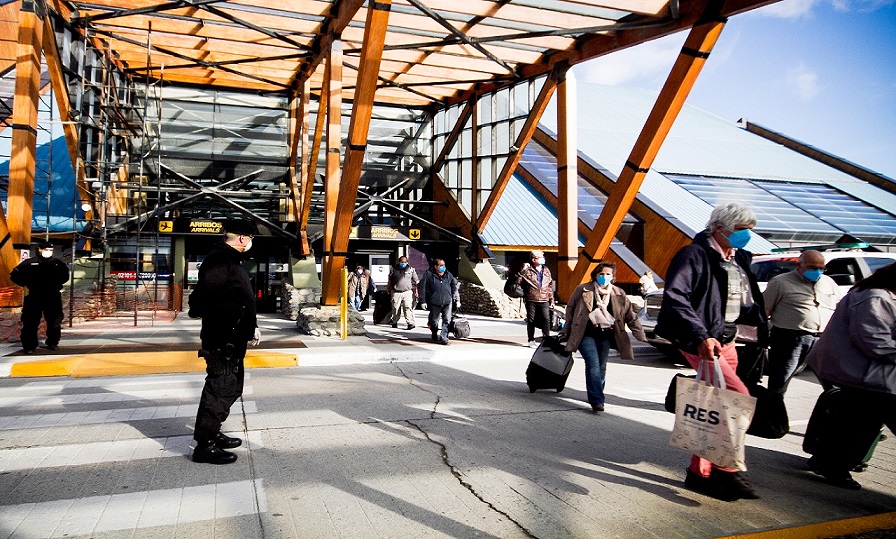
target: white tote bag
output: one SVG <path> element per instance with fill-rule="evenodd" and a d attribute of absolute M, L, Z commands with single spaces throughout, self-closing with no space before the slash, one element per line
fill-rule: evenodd
<path fill-rule="evenodd" d="M 677 377 L 675 423 L 669 442 L 673 446 L 687 450 L 711 462 L 717 466 L 745 471 L 745 437 L 755 410 L 756 399 L 750 395 L 728 390 L 725 385 L 718 358 L 712 362 L 715 368 L 712 385 L 705 380 L 709 378 L 710 361 L 702 360 L 698 366 L 697 378 Z"/>

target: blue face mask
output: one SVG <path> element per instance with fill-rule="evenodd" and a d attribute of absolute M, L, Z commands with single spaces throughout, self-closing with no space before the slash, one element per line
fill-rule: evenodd
<path fill-rule="evenodd" d="M 444 273 L 446 270 L 446 266 L 442 265 L 441 265 L 437 268 L 439 272 Z"/>
<path fill-rule="evenodd" d="M 612 282 L 612 277 L 608 275 L 604 274 L 599 274 L 596 279 L 597 284 L 602 287 L 607 285 Z"/>
<path fill-rule="evenodd" d="M 405 262 L 400 262 L 399 265 L 402 268 L 406 268 L 408 264 Z"/>
<path fill-rule="evenodd" d="M 750 229 L 743 229 L 739 230 L 733 231 L 726 237 L 731 247 L 735 248 L 740 249 L 746 246 L 750 239 L 751 235 Z"/>
<path fill-rule="evenodd" d="M 819 277 L 823 274 L 823 270 L 817 269 L 810 269 L 803 272 L 803 276 L 807 279 L 812 282 L 816 282 L 821 278 Z"/>
<path fill-rule="evenodd" d="M 542 257 L 535 260 L 538 265 L 544 265 L 546 261 L 545 262 L 545 258 Z"/>

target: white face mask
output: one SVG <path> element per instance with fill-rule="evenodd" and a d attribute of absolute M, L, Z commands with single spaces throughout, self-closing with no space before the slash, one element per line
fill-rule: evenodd
<path fill-rule="evenodd" d="M 252 246 L 252 239 L 251 239 L 245 244 L 243 252 L 248 251 Z"/>
<path fill-rule="evenodd" d="M 53 250 L 41 250 L 40 252 L 40 256 L 44 258 L 49 258 L 53 256 Z"/>

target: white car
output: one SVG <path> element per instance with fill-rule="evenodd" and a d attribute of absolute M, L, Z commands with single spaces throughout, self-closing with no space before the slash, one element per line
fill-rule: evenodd
<path fill-rule="evenodd" d="M 831 277 L 839 286 L 844 296 L 856 282 L 870 275 L 879 268 L 896 262 L 896 253 L 862 251 L 858 250 L 826 250 L 821 252 L 826 261 L 825 274 Z M 751 269 L 757 278 L 760 289 L 764 291 L 768 281 L 774 276 L 792 271 L 796 266 L 801 252 L 795 251 L 753 257 Z"/>

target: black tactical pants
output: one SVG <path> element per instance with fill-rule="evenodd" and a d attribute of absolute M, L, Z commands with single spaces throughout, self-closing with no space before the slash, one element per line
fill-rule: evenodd
<path fill-rule="evenodd" d="M 61 337 L 61 328 L 64 315 L 63 314 L 61 298 L 60 294 L 53 294 L 37 296 L 32 293 L 25 297 L 21 316 L 22 326 L 21 335 L 22 349 L 27 350 L 35 350 L 38 345 L 38 329 L 42 315 L 46 322 L 46 343 L 49 347 L 58 345 Z"/>
<path fill-rule="evenodd" d="M 207 375 L 201 396 L 195 425 L 194 438 L 198 443 L 206 443 L 212 440 L 220 430 L 222 424 L 228 417 L 232 406 L 242 395 L 244 383 L 244 359 L 248 343 L 213 344 L 203 341 L 203 350 L 199 353 L 205 355 Z"/>

